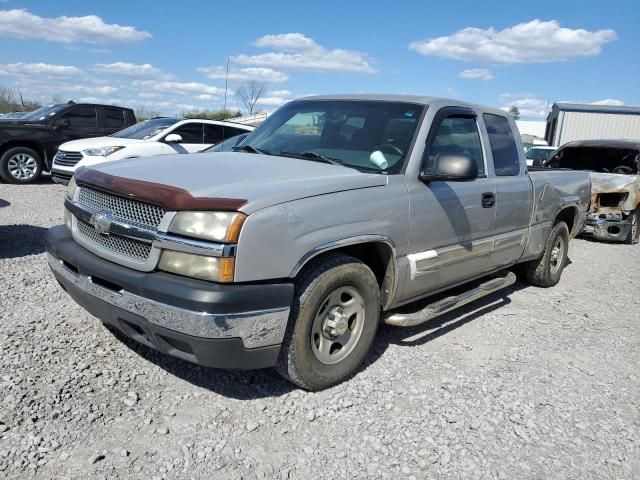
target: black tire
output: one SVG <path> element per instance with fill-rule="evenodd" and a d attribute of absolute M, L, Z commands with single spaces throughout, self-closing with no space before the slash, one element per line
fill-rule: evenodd
<path fill-rule="evenodd" d="M 640 243 L 640 206 L 630 214 L 629 219 L 632 225 L 628 235 L 624 242 L 627 244 L 636 244 Z"/>
<path fill-rule="evenodd" d="M 555 224 L 549 236 L 542 254 L 538 259 L 528 262 L 522 264 L 522 271 L 524 279 L 529 284 L 540 287 L 546 288 L 554 286 L 559 282 L 568 258 L 569 236 L 569 230 L 565 222 L 560 222 Z M 557 247 L 559 251 L 553 252 Z"/>
<path fill-rule="evenodd" d="M 363 362 L 372 345 L 378 327 L 380 316 L 380 289 L 375 276 L 369 267 L 356 258 L 344 254 L 330 253 L 314 261 L 300 273 L 296 282 L 294 299 L 288 325 L 276 369 L 281 375 L 302 388 L 314 391 L 325 389 L 342 381 L 353 375 Z M 360 332 L 349 345 L 350 350 L 339 362 L 328 365 L 318 359 L 311 342 L 316 342 L 313 332 L 323 307 L 327 310 L 328 300 L 331 294 L 343 289 L 354 289 L 360 296 L 364 310 Z"/>
<path fill-rule="evenodd" d="M 41 156 L 33 149 L 25 147 L 13 147 L 4 152 L 0 158 L 0 177 L 8 183 L 19 184 L 27 184 L 36 182 L 41 176 L 43 169 L 43 162 Z M 20 155 L 29 157 L 35 161 L 35 169 L 30 177 L 19 178 L 10 173 L 9 168 L 9 164 L 11 160 Z"/>

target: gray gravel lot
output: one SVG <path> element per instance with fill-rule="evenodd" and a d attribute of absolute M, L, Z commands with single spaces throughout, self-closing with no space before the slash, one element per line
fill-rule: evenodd
<path fill-rule="evenodd" d="M 403 330 L 382 327 L 365 368 L 352 380 L 318 394 L 297 390 L 272 371 L 232 372 L 202 368 L 161 355 L 128 341 L 122 341 L 76 305 L 56 284 L 45 262 L 43 235 L 48 227 L 61 223 L 63 188 L 45 181 L 34 186 L 0 186 L 0 478 L 301 478 L 567 479 L 640 478 L 640 280 L 640 247 L 575 240 L 570 245 L 570 263 L 559 286 L 546 290 L 520 285 L 418 328 Z"/>

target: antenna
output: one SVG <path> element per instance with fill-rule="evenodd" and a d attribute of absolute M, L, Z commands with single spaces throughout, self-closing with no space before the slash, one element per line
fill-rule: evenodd
<path fill-rule="evenodd" d="M 227 57 L 226 66 L 225 84 L 224 103 L 223 111 L 226 117 L 227 94 L 228 88 L 229 65 L 229 57 Z"/>

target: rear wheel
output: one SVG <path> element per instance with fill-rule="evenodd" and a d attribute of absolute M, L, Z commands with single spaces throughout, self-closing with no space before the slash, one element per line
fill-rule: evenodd
<path fill-rule="evenodd" d="M 568 258 L 569 234 L 569 230 L 565 222 L 558 222 L 553 228 L 549 236 L 544 250 L 542 254 L 538 259 L 524 263 L 522 267 L 525 281 L 533 285 L 546 288 L 556 285 L 560 279 Z"/>
<path fill-rule="evenodd" d="M 32 149 L 25 147 L 14 147 L 7 150 L 0 158 L 0 176 L 6 181 L 10 183 L 32 183 L 38 180 L 43 170 L 43 163 L 39 154 Z"/>
<path fill-rule="evenodd" d="M 372 344 L 378 327 L 380 311 L 380 295 L 377 280 L 370 268 L 356 258 L 341 254 L 328 254 L 305 269 L 296 283 L 296 293 L 289 323 L 276 369 L 287 379 L 307 390 L 321 390 L 336 384 L 352 375 L 362 363 Z"/>
<path fill-rule="evenodd" d="M 631 227 L 628 235 L 624 243 L 631 244 L 636 244 L 640 242 L 640 230 L 639 226 L 640 220 L 640 207 L 639 207 L 631 213 L 629 220 L 631 224 Z"/>

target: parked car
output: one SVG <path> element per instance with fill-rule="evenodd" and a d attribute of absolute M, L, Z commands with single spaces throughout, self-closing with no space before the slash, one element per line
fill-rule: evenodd
<path fill-rule="evenodd" d="M 57 182 L 66 184 L 77 169 L 83 166 L 90 166 L 109 161 L 132 158 L 180 153 L 193 153 L 223 141 L 227 138 L 252 131 L 253 127 L 229 122 L 191 119 L 166 118 L 156 118 L 133 125 L 110 136 L 78 140 L 65 143 L 60 146 L 53 162 L 52 179 Z"/>
<path fill-rule="evenodd" d="M 201 152 L 229 152 L 234 150 L 242 141 L 250 133 L 248 132 L 230 138 L 216 145 L 206 148 Z"/>
<path fill-rule="evenodd" d="M 17 112 L 9 112 L 4 114 L 0 114 L 0 120 L 10 120 L 22 118 L 32 112 L 15 111 Z"/>
<path fill-rule="evenodd" d="M 31 183 L 36 181 L 43 171 L 49 171 L 56 151 L 60 144 L 74 139 L 108 135 L 136 122 L 133 111 L 128 108 L 106 105 L 70 103 L 46 106 L 32 112 L 17 120 L 0 122 L 0 176 L 6 181 L 12 183 Z"/>
<path fill-rule="evenodd" d="M 305 98 L 285 104 L 243 140 L 236 152 L 162 157 L 110 163 L 80 169 L 70 182 L 65 203 L 65 224 L 47 231 L 48 262 L 56 278 L 75 301 L 104 322 L 149 347 L 201 365 L 228 368 L 276 367 L 281 374 L 303 388 L 317 390 L 336 384 L 357 371 L 371 347 L 380 321 L 397 326 L 413 326 L 512 284 L 516 276 L 506 269 L 518 266 L 529 283 L 548 288 L 558 282 L 567 261 L 569 241 L 581 229 L 589 202 L 590 184 L 587 172 L 528 171 L 514 119 L 502 110 L 431 97 L 380 95 L 342 95 Z M 396 308 L 462 285 L 464 289 L 406 313 Z"/>
<path fill-rule="evenodd" d="M 636 244 L 640 241 L 640 173 L 639 169 L 640 155 L 640 141 L 622 140 L 587 140 L 570 142 L 559 148 L 557 153 L 545 164 L 550 167 L 586 171 L 590 172 L 592 187 L 591 205 L 583 232 L 598 239 Z"/>
<path fill-rule="evenodd" d="M 528 166 L 542 166 L 546 160 L 548 160 L 554 153 L 557 149 L 556 147 L 540 146 L 534 146 L 527 150 L 525 155 L 526 161 Z"/>

